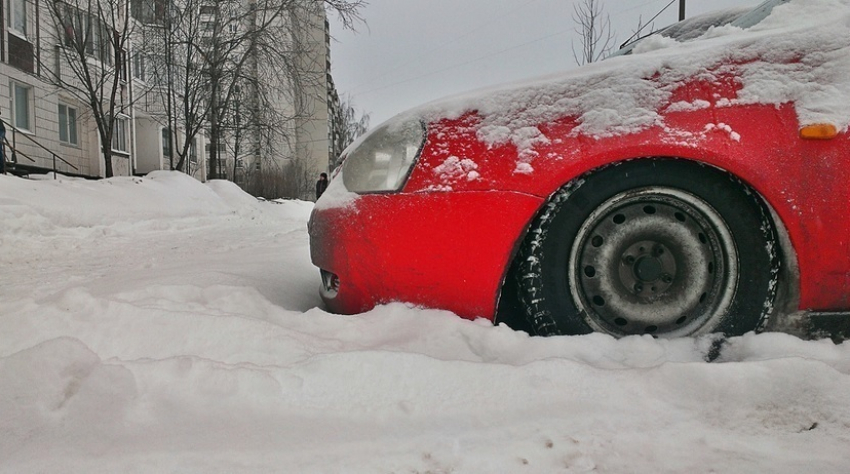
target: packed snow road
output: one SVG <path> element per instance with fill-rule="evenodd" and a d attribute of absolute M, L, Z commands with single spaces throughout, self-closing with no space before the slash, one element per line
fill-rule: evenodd
<path fill-rule="evenodd" d="M 310 202 L 257 202 L 227 182 L 202 184 L 178 173 L 157 172 L 145 178 L 118 178 L 96 182 L 63 179 L 38 181 L 0 177 L 0 472 L 141 472 L 500 473 L 605 472 L 844 473 L 850 458 L 850 348 L 827 341 L 804 341 L 778 333 L 730 339 L 716 363 L 704 362 L 711 338 L 663 340 L 637 336 L 618 340 L 605 336 L 531 338 L 485 321 L 464 321 L 450 314 L 393 304 L 353 318 L 331 315 L 319 308 L 318 275 L 309 260 L 306 230 Z"/>

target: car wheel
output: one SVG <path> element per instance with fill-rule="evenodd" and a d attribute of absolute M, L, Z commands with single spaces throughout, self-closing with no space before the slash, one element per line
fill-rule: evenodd
<path fill-rule="evenodd" d="M 550 200 L 532 224 L 520 254 L 518 278 L 519 297 L 532 330 L 540 335 L 579 334 L 598 331 L 619 337 L 638 334 L 651 334 L 667 338 L 718 332 L 733 336 L 762 328 L 772 310 L 778 284 L 779 264 L 775 231 L 766 208 L 748 187 L 720 170 L 680 160 L 643 159 L 609 167 L 564 185 Z"/>

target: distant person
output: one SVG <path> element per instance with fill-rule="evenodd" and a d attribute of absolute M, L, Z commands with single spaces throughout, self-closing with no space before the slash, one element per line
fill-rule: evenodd
<path fill-rule="evenodd" d="M 5 141 L 6 129 L 2 118 L 0 118 L 0 174 L 5 174 Z"/>
<path fill-rule="evenodd" d="M 319 179 L 316 184 L 316 199 L 318 200 L 328 187 L 328 177 L 327 173 L 321 172 Z"/>

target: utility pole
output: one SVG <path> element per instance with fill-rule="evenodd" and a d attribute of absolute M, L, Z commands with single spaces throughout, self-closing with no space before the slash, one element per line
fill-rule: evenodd
<path fill-rule="evenodd" d="M 685 6 L 686 0 L 679 0 L 679 21 L 683 21 L 685 18 Z"/>

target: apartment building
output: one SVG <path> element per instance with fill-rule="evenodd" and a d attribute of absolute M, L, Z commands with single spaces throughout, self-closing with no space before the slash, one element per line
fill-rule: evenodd
<path fill-rule="evenodd" d="M 86 64 L 97 68 L 107 78 L 117 78 L 114 94 L 106 94 L 115 105 L 113 137 L 109 146 L 114 176 L 142 175 L 155 170 L 172 169 L 179 161 L 179 153 L 187 146 L 181 169 L 202 181 L 217 176 L 244 182 L 248 172 L 272 165 L 284 170 L 295 163 L 310 176 L 326 170 L 334 156 L 332 118 L 337 96 L 330 74 L 328 23 L 322 1 L 298 0 L 279 21 L 293 25 L 293 59 L 288 62 L 300 71 L 268 88 L 276 91 L 266 102 L 278 116 L 290 118 L 275 128 L 277 138 L 252 141 L 249 146 L 237 143 L 240 112 L 235 107 L 220 113 L 219 140 L 212 146 L 211 125 L 204 120 L 194 133 L 186 128 L 185 92 L 162 86 L 177 82 L 177 75 L 164 82 L 161 68 L 153 75 L 159 49 L 152 42 L 171 8 L 165 0 L 100 0 L 101 13 L 67 4 L 58 14 L 54 3 L 40 0 L 0 0 L 0 117 L 7 126 L 6 157 L 21 171 L 35 173 L 55 170 L 64 174 L 94 178 L 108 176 L 102 143 L 90 102 L 75 86 L 73 57 L 69 63 L 68 49 L 70 44 L 85 44 Z M 256 75 L 247 82 L 276 81 L 274 71 L 265 71 L 261 60 L 251 68 L 243 69 Z M 222 0 L 204 0 L 196 2 L 199 18 L 217 11 Z M 234 104 L 246 106 L 252 102 L 252 89 L 247 86 Z M 251 25 L 240 19 L 226 26 L 235 34 Z M 210 176 L 210 151 L 218 157 L 216 176 Z M 228 51 L 236 62 L 245 49 Z M 198 85 L 199 90 L 207 91 L 210 85 Z M 126 31 L 126 42 L 116 41 Z M 113 16 L 104 22 L 104 11 Z"/>

